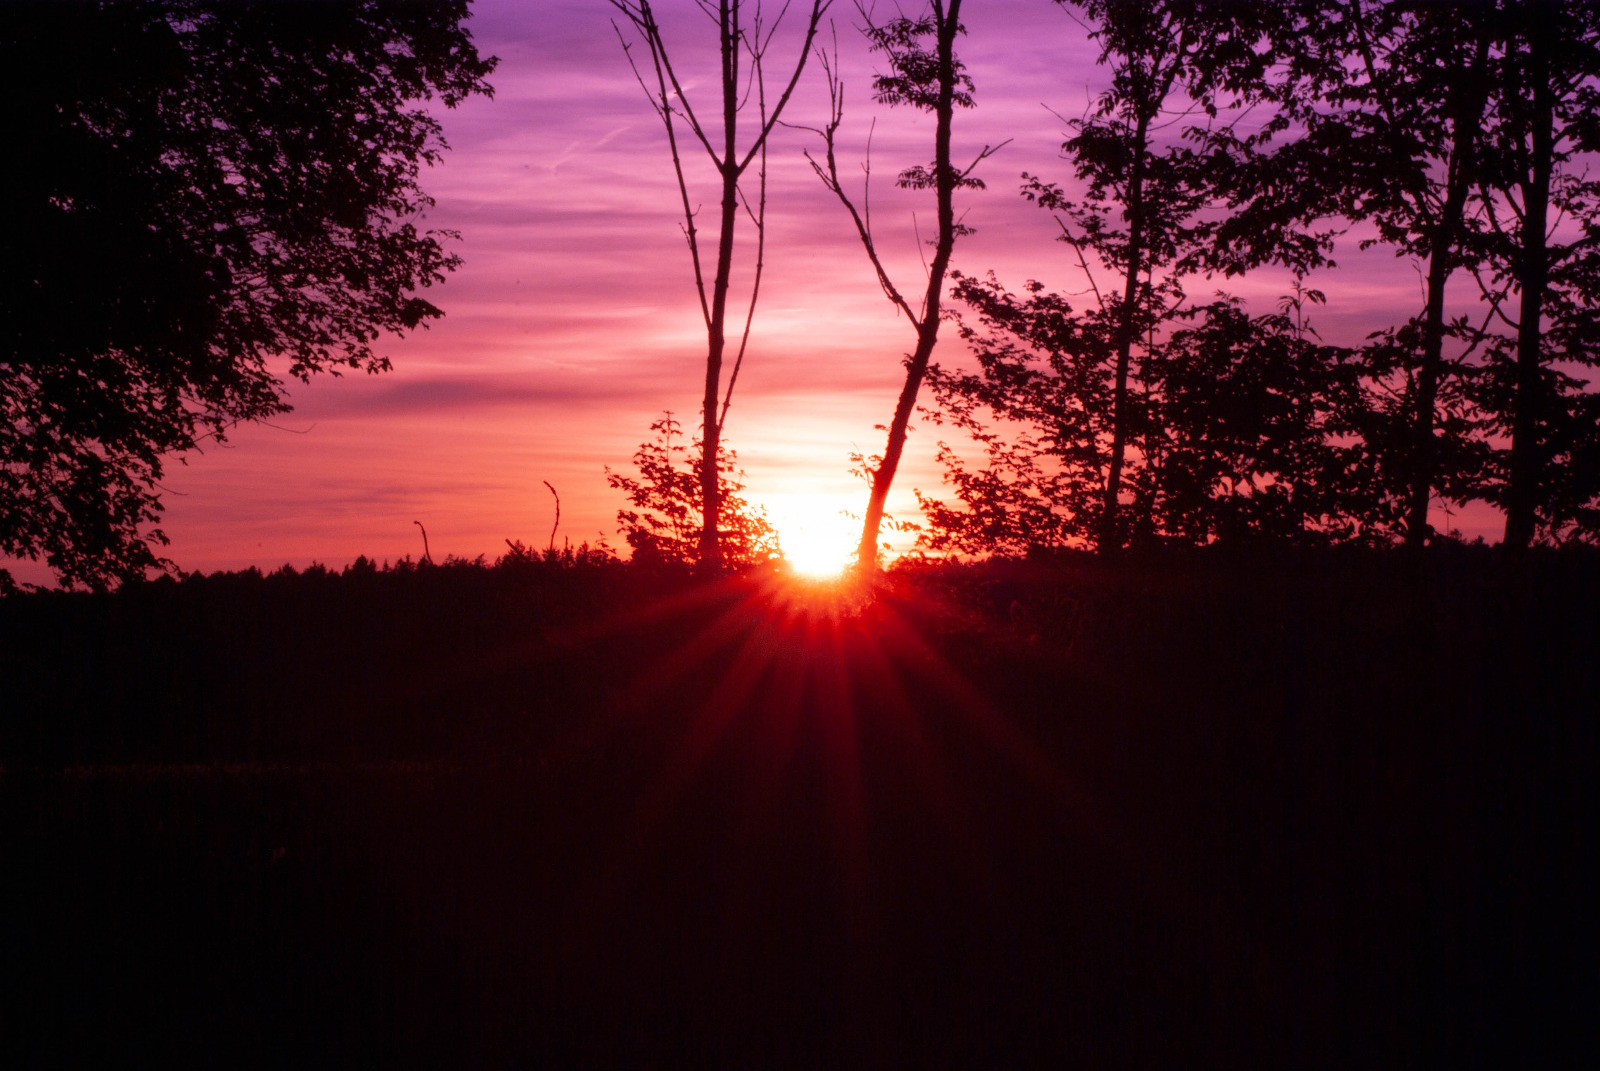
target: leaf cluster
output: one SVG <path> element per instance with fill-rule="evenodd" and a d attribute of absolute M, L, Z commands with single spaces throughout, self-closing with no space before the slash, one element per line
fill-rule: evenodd
<path fill-rule="evenodd" d="M 1320 343 L 1303 312 L 1324 297 L 1315 290 L 1297 289 L 1276 313 L 1251 317 L 1237 300 L 1225 297 L 1181 312 L 1172 331 L 1148 348 L 1132 381 L 1125 416 L 1131 450 L 1123 475 L 1128 499 L 1117 520 L 1119 544 L 1276 541 L 1311 544 L 1371 538 L 1393 520 L 1389 497 L 1362 437 L 1382 408 L 1366 380 L 1360 352 Z M 931 521 L 923 544 L 933 551 L 1022 553 L 1037 548 L 1092 543 L 1098 538 L 1112 441 L 1116 320 L 1098 308 L 1078 313 L 1063 296 L 1031 281 L 1020 295 L 1009 292 L 992 276 L 984 280 L 960 276 L 955 294 L 977 317 L 961 327 L 979 367 L 973 373 L 937 368 L 930 377 L 939 409 L 936 418 L 964 430 L 983 451 L 983 468 L 974 469 L 946 442 L 939 455 L 959 505 L 919 495 Z"/>
<path fill-rule="evenodd" d="M 701 535 L 704 526 L 699 459 L 703 448 L 699 437 L 686 447 L 681 424 L 669 411 L 649 426 L 655 437 L 642 443 L 632 458 L 637 477 L 606 470 L 607 485 L 625 493 L 632 508 L 618 511 L 618 525 L 633 553 L 633 560 L 642 564 L 689 567 L 698 561 Z M 762 509 L 750 505 L 742 496 L 744 474 L 737 466 L 737 454 L 719 442 L 717 454 L 719 517 L 718 534 L 723 562 L 732 569 L 744 568 L 779 557 L 777 534 Z"/>
<path fill-rule="evenodd" d="M 1089 0 L 1077 4 L 1111 74 L 1109 88 L 1069 128 L 1061 150 L 1077 181 L 1073 187 L 1025 174 L 1022 194 L 1051 213 L 1087 279 L 1093 303 L 1078 311 L 1036 282 L 1014 296 L 996 282 L 961 278 L 955 294 L 978 318 L 964 333 L 978 363 L 975 372 L 934 372 L 942 417 L 962 426 L 983 450 L 987 468 L 971 469 L 947 446 L 942 458 L 963 510 L 930 502 L 935 541 L 976 550 L 985 531 L 1006 551 L 1059 541 L 1384 541 L 1417 535 L 1419 506 L 1483 501 L 1514 509 L 1516 482 L 1531 471 L 1539 537 L 1550 542 L 1594 541 L 1599 510 L 1591 374 L 1600 359 L 1600 187 L 1587 170 L 1600 146 L 1600 8 L 1536 0 L 1289 0 L 1285 3 Z M 1332 262 L 1335 240 L 1359 223 L 1361 249 L 1380 244 L 1425 266 L 1424 309 L 1353 348 L 1322 346 L 1303 314 L 1324 297 L 1300 280 Z M 1191 305 L 1194 276 L 1239 275 L 1267 264 L 1289 269 L 1297 281 L 1276 315 L 1251 316 L 1232 298 Z M 1472 316 L 1444 311 L 1447 281 L 1455 304 L 1475 283 L 1481 302 Z M 1532 441 L 1533 462 L 1517 476 L 1513 440 Z M 1116 531 L 1099 532 L 1097 515 L 1110 511 Z M 995 519 L 1002 511 L 1019 521 L 1010 531 Z"/>
<path fill-rule="evenodd" d="M 880 24 L 868 20 L 862 30 L 871 52 L 883 54 L 889 65 L 890 72 L 876 75 L 873 81 L 874 97 L 878 102 L 891 106 L 909 106 L 927 112 L 937 111 L 946 92 L 953 107 L 970 108 L 975 106 L 973 81 L 959 60 L 952 58 L 954 77 L 948 86 L 942 85 L 938 49 L 930 46 L 929 39 L 937 41 L 942 13 L 931 12 L 918 18 L 901 15 Z M 958 35 L 966 33 L 964 27 L 957 25 L 953 32 Z"/>
<path fill-rule="evenodd" d="M 107 0 L 95 5 L 15 4 L 0 25 L 0 78 L 16 143 L 29 149 L 0 175 L 0 192 L 14 215 L 0 243 L 0 553 L 45 559 L 65 581 L 102 586 L 159 564 L 149 547 L 164 540 L 143 527 L 156 519 L 163 458 L 223 438 L 234 424 L 284 411 L 282 372 L 303 380 L 320 371 L 387 369 L 378 337 L 415 329 L 442 313 L 417 294 L 460 263 L 442 244 L 452 234 L 425 228 L 431 201 L 418 184 L 420 167 L 437 162 L 446 147 L 428 100 L 454 105 L 487 87 L 494 60 L 479 57 L 465 28 L 466 0 L 429 4 L 368 0 L 307 4 L 205 0 Z"/>

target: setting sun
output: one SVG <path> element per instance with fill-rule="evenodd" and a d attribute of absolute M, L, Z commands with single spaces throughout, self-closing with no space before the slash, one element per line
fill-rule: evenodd
<path fill-rule="evenodd" d="M 859 536 L 859 522 L 844 514 L 844 503 L 827 496 L 797 496 L 768 502 L 767 506 L 770 518 L 777 530 L 784 558 L 795 572 L 804 576 L 820 578 L 837 576 L 845 570 L 853 559 Z"/>

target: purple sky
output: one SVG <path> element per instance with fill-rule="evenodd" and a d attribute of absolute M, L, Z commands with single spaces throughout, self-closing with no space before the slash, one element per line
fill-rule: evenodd
<path fill-rule="evenodd" d="M 494 100 L 475 100 L 442 117 L 451 152 L 423 181 L 438 203 L 428 223 L 460 231 L 464 267 L 428 296 L 447 313 L 428 330 L 387 346 L 396 370 L 380 377 L 326 378 L 291 391 L 295 411 L 270 426 L 240 427 L 227 444 L 171 465 L 165 484 L 170 557 L 186 571 L 419 555 L 416 519 L 427 525 L 434 555 L 497 555 L 508 537 L 543 546 L 554 516 L 546 479 L 562 494 L 561 539 L 612 541 L 621 496 L 605 485 L 604 467 L 624 468 L 651 421 L 667 408 L 694 422 L 705 347 L 663 134 L 625 63 L 605 0 L 478 0 L 471 25 L 481 51 L 499 56 Z M 749 353 L 726 431 L 748 474 L 747 497 L 767 507 L 781 527 L 848 528 L 836 511 L 863 509 L 866 485 L 847 472 L 851 451 L 878 452 L 913 335 L 881 294 L 845 216 L 799 155 L 816 137 L 791 129 L 773 143 L 767 270 Z M 980 171 L 990 189 L 964 195 L 965 221 L 978 231 L 956 249 L 957 269 L 1081 291 L 1085 281 L 1047 217 L 1016 194 L 1020 171 L 1066 180 L 1058 113 L 1077 116 L 1103 79 L 1083 30 L 1048 0 L 969 0 L 962 54 L 977 84 L 977 109 L 957 115 L 957 157 L 1011 139 Z M 872 124 L 874 222 L 896 278 L 909 291 L 921 288 L 915 213 L 931 218 L 929 196 L 892 190 L 893 173 L 929 157 L 929 126 L 914 113 L 875 106 L 868 95 L 873 64 L 852 24 L 854 7 L 838 3 L 834 12 L 847 95 L 843 160 L 860 162 Z M 1410 314 L 1420 303 L 1416 271 L 1384 250 L 1358 255 L 1352 241 L 1338 252 L 1343 267 L 1310 280 L 1330 298 L 1314 319 L 1327 340 L 1345 343 Z M 660 0 L 657 10 L 693 92 L 706 86 L 708 25 L 690 0 Z M 936 489 L 935 430 L 913 431 L 889 512 L 914 517 L 913 488 Z M 815 68 L 786 116 L 799 125 L 820 123 L 826 107 Z M 1226 286 L 1264 312 L 1287 280 L 1266 272 Z M 1470 534 L 1498 535 L 1495 517 L 1486 510 L 1454 521 Z M 935 360 L 960 359 L 949 329 Z M 44 580 L 42 568 L 20 566 L 19 579 Z M 773 69 L 794 54 L 778 44 Z"/>

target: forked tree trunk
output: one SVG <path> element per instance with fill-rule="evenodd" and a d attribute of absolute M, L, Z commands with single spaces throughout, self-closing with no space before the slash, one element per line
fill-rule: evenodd
<path fill-rule="evenodd" d="M 684 215 L 683 224 L 708 341 L 702 408 L 702 450 L 697 466 L 702 521 L 697 544 L 699 570 L 712 576 L 721 573 L 725 562 L 719 535 L 723 509 L 718 463 L 722 426 L 749 337 L 763 266 L 766 196 L 765 147 L 802 75 L 823 15 L 833 0 L 811 0 L 803 42 L 784 90 L 769 110 L 763 61 L 787 5 L 779 12 L 773 24 L 763 27 L 759 3 L 748 27 L 740 23 L 741 0 L 716 0 L 720 68 L 718 79 L 723 126 L 720 152 L 713 144 L 714 131 L 704 126 L 689 104 L 686 87 L 679 80 L 649 0 L 609 0 L 643 38 L 652 66 L 641 71 L 620 28 L 617 33 L 635 74 L 665 128 Z M 698 241 L 697 206 L 691 196 L 678 143 L 677 126 L 680 122 L 711 160 L 720 177 L 718 242 L 715 269 L 708 289 Z M 743 209 L 751 214 L 757 235 L 756 261 L 744 331 L 734 352 L 732 373 L 724 391 L 721 378 L 727 352 L 727 320 L 737 217 Z M 753 210 L 741 201 L 738 184 L 757 156 L 762 159 L 760 195 Z M 741 108 L 754 101 L 761 112 L 750 144 L 740 156 L 738 144 L 738 118 Z M 741 76 L 740 55 L 748 57 L 749 69 Z M 698 4 L 707 14 L 713 9 L 710 0 Z"/>

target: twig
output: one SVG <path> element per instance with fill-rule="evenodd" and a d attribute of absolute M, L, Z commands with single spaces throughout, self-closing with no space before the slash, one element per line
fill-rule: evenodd
<path fill-rule="evenodd" d="M 420 520 L 414 520 L 413 523 L 417 525 L 421 531 L 424 544 L 424 561 L 431 565 L 435 564 L 432 560 L 425 528 Z"/>
<path fill-rule="evenodd" d="M 556 490 L 548 480 L 542 481 L 555 498 L 555 521 L 552 527 L 549 546 L 549 550 L 553 552 L 555 535 L 560 521 L 560 500 Z"/>

